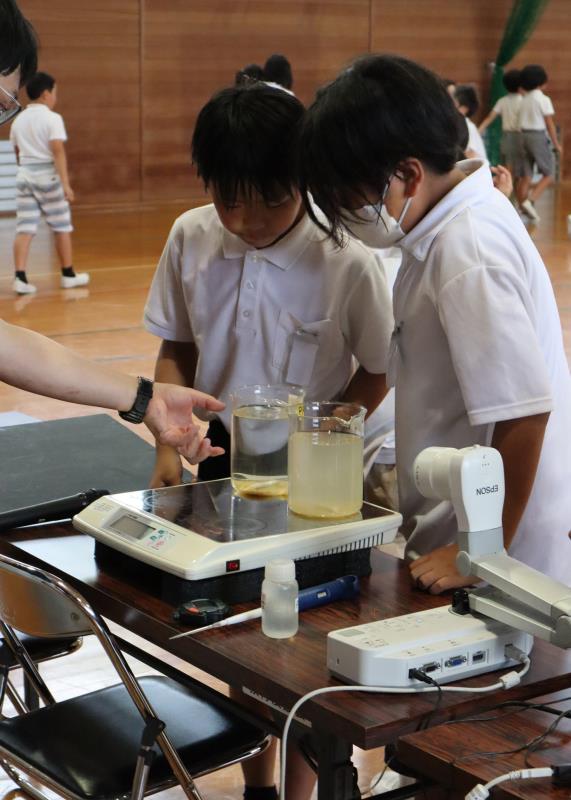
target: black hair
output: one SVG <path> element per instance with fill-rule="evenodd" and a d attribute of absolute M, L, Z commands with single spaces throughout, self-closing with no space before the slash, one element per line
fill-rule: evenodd
<path fill-rule="evenodd" d="M 0 48 L 0 74 L 9 75 L 19 67 L 21 71 L 20 81 L 23 85 L 35 72 L 37 68 L 37 53 L 38 45 L 36 35 L 31 24 L 22 14 L 14 0 L 0 0 L 0 29 L 2 37 L 2 42 Z"/>
<path fill-rule="evenodd" d="M 246 85 L 246 84 L 257 81 L 264 81 L 265 77 L 264 70 L 260 65 L 253 63 L 248 65 L 247 65 L 242 69 L 236 72 L 235 77 L 235 86 Z"/>
<path fill-rule="evenodd" d="M 477 111 L 480 106 L 477 92 L 474 86 L 467 84 L 463 84 L 456 87 L 454 93 L 454 97 L 459 106 L 464 106 L 467 110 L 466 116 L 469 118 L 473 116 Z"/>
<path fill-rule="evenodd" d="M 41 97 L 44 91 L 52 91 L 56 82 L 52 75 L 44 72 L 38 72 L 26 83 L 26 91 L 30 100 L 34 101 Z"/>
<path fill-rule="evenodd" d="M 292 95 L 261 83 L 224 89 L 212 97 L 199 113 L 192 140 L 192 159 L 206 188 L 213 188 L 223 201 L 232 204 L 239 195 L 249 196 L 254 191 L 261 195 L 266 203 L 282 199 L 284 192 L 291 196 L 298 183 L 296 151 L 298 132 L 305 111 L 303 105 Z"/>
<path fill-rule="evenodd" d="M 512 69 L 506 72 L 505 72 L 502 79 L 504 86 L 508 92 L 513 93 L 517 92 L 521 84 L 521 71 L 516 69 Z"/>
<path fill-rule="evenodd" d="M 276 83 L 287 89 L 291 90 L 293 83 L 293 78 L 291 66 L 289 61 L 284 55 L 278 54 L 272 54 L 267 60 L 264 67 L 264 72 L 265 80 Z"/>
<path fill-rule="evenodd" d="M 533 64 L 531 65 L 527 65 L 521 70 L 520 77 L 520 84 L 523 89 L 527 91 L 531 91 L 541 86 L 547 82 L 548 78 L 546 71 L 541 65 Z"/>
<path fill-rule="evenodd" d="M 391 176 L 408 157 L 418 158 L 427 169 L 441 175 L 452 170 L 457 159 L 461 141 L 466 134 L 466 123 L 457 110 L 441 79 L 423 66 L 402 57 L 387 55 L 373 55 L 360 58 L 334 81 L 322 89 L 307 112 L 300 141 L 301 177 L 300 183 L 309 216 L 339 244 L 343 243 L 349 197 L 360 196 L 366 205 L 365 189 L 371 189 L 381 197 Z M 324 224 L 312 210 L 309 192 L 327 217 L 328 225 Z"/>

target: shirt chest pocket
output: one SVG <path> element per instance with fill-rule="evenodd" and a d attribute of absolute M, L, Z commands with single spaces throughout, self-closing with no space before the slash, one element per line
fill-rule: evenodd
<path fill-rule="evenodd" d="M 312 322 L 303 322 L 297 319 L 287 311 L 281 310 L 279 315 L 273 351 L 272 365 L 278 370 L 282 380 L 288 383 L 305 386 L 310 383 L 314 370 L 319 349 L 323 348 L 331 333 L 333 326 L 333 320 L 325 319 Z"/>

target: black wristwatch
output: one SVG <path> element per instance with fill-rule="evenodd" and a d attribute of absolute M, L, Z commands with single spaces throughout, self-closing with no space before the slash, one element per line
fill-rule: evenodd
<path fill-rule="evenodd" d="M 123 419 L 132 423 L 137 424 L 141 423 L 144 418 L 150 401 L 153 395 L 153 381 L 139 376 L 138 379 L 138 387 L 136 397 L 133 406 L 127 411 L 119 411 L 119 416 Z"/>

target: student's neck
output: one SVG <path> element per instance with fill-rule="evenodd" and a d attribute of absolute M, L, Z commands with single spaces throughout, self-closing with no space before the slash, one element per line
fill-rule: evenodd
<path fill-rule="evenodd" d="M 294 221 L 288 229 L 281 234 L 273 241 L 270 244 L 266 245 L 262 248 L 255 248 L 258 249 L 265 249 L 272 246 L 276 244 L 288 235 L 299 223 L 304 217 L 306 213 L 305 208 L 302 204 L 298 213 Z"/>
<path fill-rule="evenodd" d="M 405 232 L 412 230 L 423 218 L 435 206 L 453 189 L 466 177 L 465 173 L 455 166 L 451 171 L 443 175 L 430 174 L 425 180 L 411 203 L 402 227 Z"/>

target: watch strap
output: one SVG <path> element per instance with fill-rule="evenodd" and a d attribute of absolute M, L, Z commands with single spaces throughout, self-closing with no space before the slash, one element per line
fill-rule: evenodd
<path fill-rule="evenodd" d="M 138 376 L 138 387 L 136 397 L 132 407 L 127 411 L 119 411 L 119 416 L 123 419 L 132 423 L 137 424 L 141 423 L 144 418 L 150 401 L 153 395 L 153 380 Z"/>

